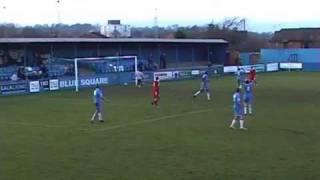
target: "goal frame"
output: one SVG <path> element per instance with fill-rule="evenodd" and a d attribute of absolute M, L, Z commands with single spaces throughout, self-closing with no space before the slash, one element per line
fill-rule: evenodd
<path fill-rule="evenodd" d="M 134 65 L 135 63 L 134 70 L 135 84 L 137 87 L 138 81 L 136 74 L 138 70 L 138 60 L 137 56 L 108 56 L 106 57 L 95 57 L 79 58 L 75 58 L 73 59 L 74 63 L 75 81 L 75 91 L 78 92 L 79 92 L 79 79 L 78 62 L 81 61 L 95 61 L 93 60 L 99 61 L 119 59 L 129 59 L 133 58 L 134 60 Z"/>

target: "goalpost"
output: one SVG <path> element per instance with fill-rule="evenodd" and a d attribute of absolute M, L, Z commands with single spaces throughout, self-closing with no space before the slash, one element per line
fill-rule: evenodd
<path fill-rule="evenodd" d="M 98 57 L 76 58 L 72 59 L 60 58 L 52 58 L 54 59 L 53 63 L 58 63 L 63 64 L 68 67 L 73 66 L 73 72 L 70 74 L 74 74 L 74 79 L 75 91 L 78 92 L 80 87 L 80 83 L 79 83 L 81 75 L 81 70 L 85 74 L 90 74 L 94 73 L 94 75 L 101 74 L 115 73 L 128 72 L 134 72 L 135 82 L 136 86 L 138 82 L 138 81 L 136 74 L 138 70 L 138 60 L 137 56 L 108 56 L 106 57 Z"/>
<path fill-rule="evenodd" d="M 77 93 L 79 90 L 79 68 L 78 63 L 81 62 L 89 62 L 97 63 L 106 61 L 111 60 L 116 60 L 117 62 L 116 66 L 113 66 L 114 71 L 117 72 L 125 72 L 125 70 L 122 64 L 123 63 L 119 61 L 122 60 L 134 59 L 134 69 L 135 83 L 137 86 L 138 81 L 136 76 L 135 75 L 137 72 L 138 71 L 137 56 L 111 56 L 109 57 L 100 57 L 82 58 L 75 58 L 74 61 L 74 65 L 75 71 L 74 69 L 75 75 L 75 89 Z"/>

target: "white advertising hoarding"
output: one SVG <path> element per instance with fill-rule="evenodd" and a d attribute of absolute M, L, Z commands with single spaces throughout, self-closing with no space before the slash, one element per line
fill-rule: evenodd
<path fill-rule="evenodd" d="M 303 69 L 303 64 L 301 63 L 280 63 L 280 69 Z"/>
<path fill-rule="evenodd" d="M 272 72 L 279 71 L 279 64 L 277 63 L 269 63 L 271 64 L 267 64 L 267 72 Z"/>
<path fill-rule="evenodd" d="M 154 79 L 157 77 L 159 77 L 160 80 L 170 80 L 174 78 L 173 73 L 174 72 L 155 72 L 154 75 Z"/>
<path fill-rule="evenodd" d="M 29 88 L 31 89 L 29 89 L 31 93 L 41 92 L 40 91 L 40 82 L 38 81 L 30 81 L 29 84 Z"/>
<path fill-rule="evenodd" d="M 49 81 L 49 87 L 50 91 L 59 90 L 59 80 L 57 79 L 53 79 Z"/>

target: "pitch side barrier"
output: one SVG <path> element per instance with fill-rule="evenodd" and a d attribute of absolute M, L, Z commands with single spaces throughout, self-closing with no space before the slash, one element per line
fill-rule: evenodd
<path fill-rule="evenodd" d="M 178 80 L 192 79 L 197 78 L 202 74 L 207 71 L 210 76 L 222 76 L 224 72 L 223 71 L 223 66 L 221 65 L 215 65 L 208 67 L 209 66 L 205 66 L 186 68 L 177 68 L 161 70 L 153 72 L 153 78 L 152 80 L 156 78 L 156 77 L 160 77 L 158 78 L 163 81 Z"/>
<path fill-rule="evenodd" d="M 245 72 L 249 72 L 249 71 L 252 66 L 259 72 L 275 72 L 283 70 L 303 70 L 303 63 L 292 63 L 285 62 L 281 63 L 273 63 L 252 65 L 242 66 L 224 66 L 220 65 L 208 67 L 206 66 L 201 67 L 181 68 L 175 68 L 156 71 L 150 71 L 144 72 L 145 82 L 151 82 L 155 77 L 159 77 L 162 81 L 170 81 L 183 80 L 197 78 L 206 71 L 208 72 L 210 76 L 216 77 L 234 73 L 237 69 L 239 67 L 245 70 Z M 75 89 L 75 80 L 73 76 L 65 76 L 63 77 L 54 77 L 46 79 L 35 80 L 25 81 L 20 81 L 0 82 L 0 95 L 2 96 L 24 94 L 35 94 L 43 92 L 50 92 L 68 89 Z M 117 85 L 122 84 L 126 85 L 135 83 L 135 72 L 116 72 L 114 73 L 110 73 L 98 75 L 88 75 L 79 77 L 79 89 L 91 88 L 97 85 Z"/>
<path fill-rule="evenodd" d="M 258 73 L 265 72 L 269 72 L 288 71 L 301 71 L 305 68 L 303 68 L 303 63 L 297 62 L 274 62 L 276 63 L 258 64 L 253 65 L 235 66 L 224 66 L 224 74 L 234 74 L 237 70 L 239 68 L 246 73 L 250 73 L 249 72 L 252 66 L 256 71 Z"/>

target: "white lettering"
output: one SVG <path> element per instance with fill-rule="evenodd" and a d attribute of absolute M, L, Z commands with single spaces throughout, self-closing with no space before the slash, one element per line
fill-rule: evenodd
<path fill-rule="evenodd" d="M 90 78 L 80 79 L 79 82 L 79 86 L 82 87 L 93 86 L 99 84 L 108 84 L 108 82 L 109 82 L 107 77 L 103 77 L 99 78 Z M 60 80 L 59 83 L 60 84 L 60 88 L 66 88 L 75 87 L 75 80 Z"/>
<path fill-rule="evenodd" d="M 92 79 L 82 79 L 80 82 L 80 86 L 91 86 L 99 84 L 108 84 L 108 78 L 96 78 Z"/>
<path fill-rule="evenodd" d="M 74 87 L 75 85 L 75 80 L 63 80 L 61 81 L 60 82 L 60 88 L 65 88 Z"/>

